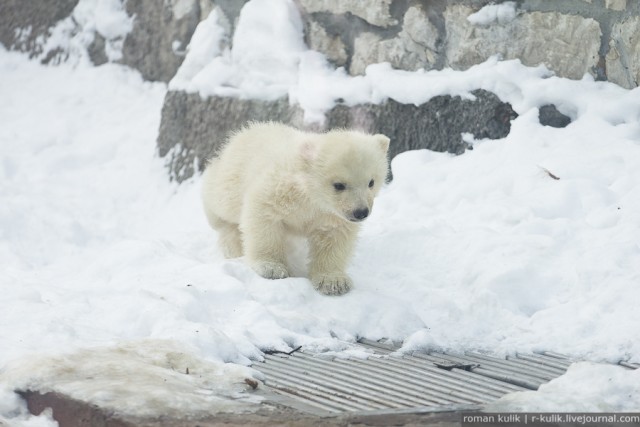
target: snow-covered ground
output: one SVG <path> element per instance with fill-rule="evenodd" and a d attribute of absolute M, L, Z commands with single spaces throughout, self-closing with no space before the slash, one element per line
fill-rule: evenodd
<path fill-rule="evenodd" d="M 197 414 L 211 409 L 240 410 L 256 402 L 243 379 L 259 375 L 247 367 L 265 349 L 288 350 L 299 345 L 318 350 L 343 351 L 358 337 L 405 340 L 405 349 L 486 350 L 504 354 L 518 351 L 551 350 L 598 362 L 640 361 L 640 88 L 631 91 L 586 77 L 581 82 L 553 77 L 544 67 L 528 68 L 515 61 L 492 60 L 466 71 L 402 72 L 383 64 L 370 66 L 365 77 L 350 78 L 343 71 L 330 69 L 322 57 L 298 44 L 299 26 L 293 8 L 284 7 L 279 15 L 287 29 L 257 37 L 245 31 L 261 14 L 254 4 L 273 5 L 252 1 L 239 30 L 238 52 L 227 51 L 211 41 L 222 30 L 209 20 L 200 32 L 201 48 L 194 48 L 174 84 L 218 94 L 211 72 L 260 66 L 251 39 L 281 38 L 276 59 L 247 81 L 237 76 L 237 96 L 245 96 L 244 83 L 266 98 L 288 93 L 305 108 L 311 121 L 341 96 L 349 102 L 378 101 L 388 98 L 415 104 L 441 93 L 470 97 L 471 89 L 486 88 L 512 104 L 519 115 L 505 140 L 469 140 L 475 148 L 461 156 L 423 151 L 403 153 L 392 161 L 394 181 L 383 189 L 365 225 L 350 270 L 356 289 L 342 297 L 321 296 L 304 277 L 273 281 L 260 278 L 239 260 L 224 260 L 200 208 L 199 176 L 179 186 L 170 182 L 154 147 L 166 85 L 144 82 L 135 71 L 111 64 L 93 68 L 83 62 L 46 67 L 0 47 L 0 420 L 13 425 L 40 426 L 55 425 L 48 417 L 30 417 L 13 389 L 30 387 L 63 392 L 137 415 Z M 640 372 L 585 362 L 538 391 L 505 397 L 497 405 L 502 410 L 640 410 Z M 574 121 L 565 129 L 546 128 L 538 123 L 538 106 L 553 102 Z M 228 91 L 232 80 L 218 81 Z M 270 67 L 282 73 L 263 73 Z"/>

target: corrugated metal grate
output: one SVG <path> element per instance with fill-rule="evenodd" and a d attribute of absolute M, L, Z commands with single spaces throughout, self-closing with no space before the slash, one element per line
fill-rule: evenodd
<path fill-rule="evenodd" d="M 563 374 L 571 364 L 571 360 L 557 353 L 521 354 L 503 359 L 475 352 L 456 354 L 434 352 L 426 353 L 416 352 L 399 356 L 392 354 L 399 347 L 389 344 L 361 339 L 360 345 L 375 352 L 367 359 L 345 358 L 327 358 L 319 354 L 297 351 L 289 355 L 277 354 L 265 355 L 265 362 L 253 366 L 265 374 L 265 384 L 275 392 L 291 400 L 327 413 L 421 409 L 439 410 L 444 407 L 477 408 L 513 391 L 534 390 L 543 384 Z"/>

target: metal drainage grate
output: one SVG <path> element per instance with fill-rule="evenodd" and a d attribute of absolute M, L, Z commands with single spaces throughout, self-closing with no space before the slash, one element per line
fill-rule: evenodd
<path fill-rule="evenodd" d="M 550 352 L 535 354 L 520 354 L 502 359 L 474 352 L 459 354 L 414 352 L 403 356 L 392 355 L 398 346 L 361 339 L 360 345 L 375 352 L 366 359 L 346 358 L 326 358 L 313 353 L 298 351 L 288 355 L 277 354 L 265 355 L 265 362 L 254 366 L 266 376 L 265 384 L 275 392 L 304 408 L 309 406 L 326 413 L 335 413 L 361 411 L 380 411 L 417 409 L 424 410 L 441 410 L 446 407 L 472 409 L 495 400 L 510 392 L 526 390 L 536 390 L 541 385 L 563 374 L 572 362 L 565 356 Z"/>

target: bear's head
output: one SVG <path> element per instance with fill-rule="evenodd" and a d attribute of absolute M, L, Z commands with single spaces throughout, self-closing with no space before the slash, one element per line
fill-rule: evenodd
<path fill-rule="evenodd" d="M 362 221 L 371 214 L 374 199 L 388 175 L 388 160 L 387 156 L 390 140 L 383 134 L 372 135 L 356 131 L 336 130 L 324 134 L 316 135 L 303 144 L 301 154 L 306 169 L 304 173 L 307 177 L 307 188 L 310 198 L 317 202 L 318 208 L 332 213 L 346 220 L 354 222 Z"/>

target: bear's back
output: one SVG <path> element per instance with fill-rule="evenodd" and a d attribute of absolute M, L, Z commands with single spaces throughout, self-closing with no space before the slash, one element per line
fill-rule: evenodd
<path fill-rule="evenodd" d="M 274 168 L 280 168 L 291 162 L 298 152 L 298 148 L 304 134 L 296 129 L 277 123 L 253 123 L 230 137 L 229 141 L 220 154 L 221 161 L 234 170 L 244 169 L 252 175 Z"/>

